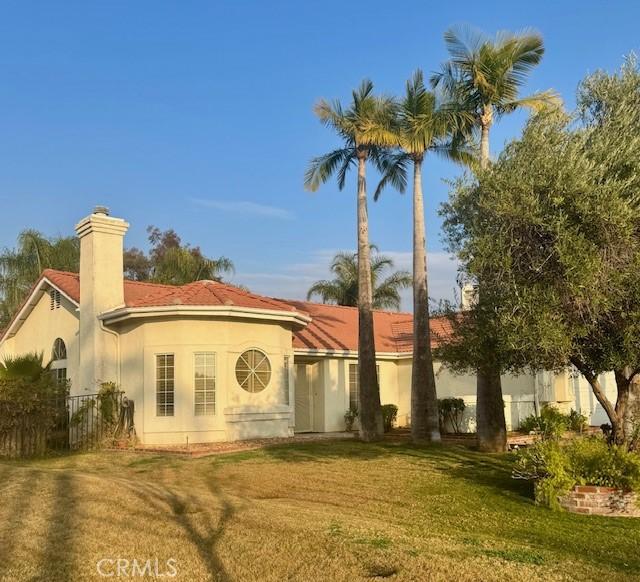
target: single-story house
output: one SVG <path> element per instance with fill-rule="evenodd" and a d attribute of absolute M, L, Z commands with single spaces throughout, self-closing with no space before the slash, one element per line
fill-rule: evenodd
<path fill-rule="evenodd" d="M 286 436 L 298 432 L 344 431 L 344 412 L 358 400 L 357 348 L 357 309 L 353 308 L 261 296 L 222 282 L 198 281 L 181 287 L 130 281 L 123 278 L 123 240 L 129 224 L 98 209 L 75 226 L 81 247 L 80 274 L 46 270 L 0 339 L 0 358 L 37 351 L 50 356 L 57 375 L 70 381 L 72 395 L 96 393 L 101 382 L 115 382 L 135 404 L 135 422 L 138 439 L 147 444 L 174 444 Z M 581 410 L 596 424 L 607 421 L 585 382 L 573 374 L 543 373 L 502 378 L 508 428 L 512 428 L 544 402 Z M 410 424 L 410 386 L 412 359 L 412 314 L 378 311 L 374 314 L 377 357 L 382 402 L 399 406 L 398 424 Z M 438 397 L 461 397 L 467 404 L 466 428 L 473 429 L 475 402 L 475 376 L 453 374 L 441 363 L 435 362 Z M 433 319 L 432 324 L 434 343 L 449 332 L 445 320 Z M 608 393 L 616 394 L 613 382 L 609 382 Z"/>

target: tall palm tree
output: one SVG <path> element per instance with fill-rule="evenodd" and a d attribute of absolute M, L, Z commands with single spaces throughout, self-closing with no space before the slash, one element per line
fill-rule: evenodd
<path fill-rule="evenodd" d="M 358 306 L 358 286 L 357 253 L 340 252 L 336 254 L 329 269 L 336 277 L 331 280 L 321 280 L 314 283 L 307 293 L 307 299 L 311 299 L 314 295 L 320 297 L 323 303 L 332 303 L 345 306 Z M 373 309 L 384 309 L 399 310 L 401 301 L 400 290 L 407 288 L 411 285 L 412 278 L 409 272 L 397 270 L 384 278 L 385 271 L 394 267 L 393 259 L 376 253 L 371 255 L 371 273 L 373 293 L 372 298 Z M 375 246 L 371 245 L 372 250 L 377 251 Z"/>
<path fill-rule="evenodd" d="M 430 336 L 425 217 L 422 184 L 422 168 L 425 156 L 430 151 L 457 161 L 468 161 L 472 159 L 472 154 L 466 145 L 464 131 L 471 121 L 468 113 L 453 104 L 440 104 L 433 92 L 428 91 L 425 87 L 422 71 L 418 70 L 406 85 L 406 92 L 398 108 L 397 141 L 400 151 L 386 158 L 383 176 L 374 196 L 376 200 L 389 182 L 403 193 L 407 183 L 407 164 L 413 167 L 413 356 L 411 394 L 411 428 L 413 441 L 431 440 L 440 441 L 438 406 Z"/>
<path fill-rule="evenodd" d="M 433 87 L 441 87 L 450 99 L 474 115 L 474 128 L 480 132 L 480 168 L 487 169 L 490 161 L 490 129 L 497 118 L 523 107 L 535 110 L 560 103 L 557 94 L 552 91 L 539 92 L 526 97 L 520 97 L 519 92 L 533 68 L 540 62 L 544 53 L 543 39 L 538 33 L 530 31 L 518 33 L 500 32 L 492 39 L 480 32 L 469 29 L 449 29 L 444 36 L 450 58 L 443 66 L 441 71 L 431 77 Z M 499 451 L 506 449 L 506 428 L 500 376 L 500 371 L 495 363 L 486 362 L 477 369 L 477 421 L 479 447 L 486 451 Z M 479 280 L 479 302 L 482 303 L 482 284 Z M 487 336 L 487 346 L 494 342 Z"/>
<path fill-rule="evenodd" d="M 315 113 L 324 124 L 335 131 L 344 143 L 342 147 L 312 160 L 305 176 L 305 187 L 314 192 L 336 172 L 339 189 L 344 188 L 347 172 L 355 164 L 358 170 L 357 191 L 357 236 L 358 274 L 359 345 L 359 385 L 360 437 L 366 441 L 376 440 L 382 437 L 383 431 L 379 389 L 376 368 L 373 315 L 372 310 L 372 292 L 366 182 L 366 166 L 368 159 L 380 166 L 380 148 L 393 144 L 394 135 L 390 128 L 393 121 L 394 104 L 392 99 L 373 95 L 372 81 L 365 80 L 352 94 L 352 101 L 346 109 L 337 101 L 330 103 L 321 99 L 315 107 Z"/>

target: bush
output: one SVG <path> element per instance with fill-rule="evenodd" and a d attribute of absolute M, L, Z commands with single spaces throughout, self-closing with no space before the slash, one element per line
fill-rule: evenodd
<path fill-rule="evenodd" d="M 0 455 L 17 456 L 26 456 L 44 453 L 50 440 L 56 436 L 56 428 L 65 422 L 67 413 L 66 400 L 68 389 L 67 384 L 58 382 L 51 374 L 43 373 L 38 378 L 14 377 L 0 379 Z"/>
<path fill-rule="evenodd" d="M 565 431 L 569 429 L 570 423 L 569 416 L 564 414 L 553 406 L 545 405 L 542 409 L 539 416 L 531 415 L 522 420 L 520 424 L 520 430 L 527 433 L 534 432 L 541 434 L 543 440 L 553 439 L 556 440 L 560 438 Z"/>
<path fill-rule="evenodd" d="M 358 417 L 358 412 L 357 408 L 350 408 L 345 412 L 344 416 L 346 431 L 351 432 L 353 428 L 355 421 Z"/>
<path fill-rule="evenodd" d="M 393 404 L 386 404 L 382 406 L 382 411 L 384 432 L 390 432 L 397 418 L 398 411 L 398 407 Z"/>
<path fill-rule="evenodd" d="M 438 399 L 438 407 L 440 426 L 441 432 L 447 432 L 447 426 L 450 425 L 455 433 L 460 433 L 464 412 L 466 406 L 464 400 L 461 398 L 446 398 L 444 399 Z"/>
<path fill-rule="evenodd" d="M 569 429 L 576 432 L 583 432 L 588 426 L 588 420 L 586 416 L 579 413 L 572 408 L 568 416 L 568 421 Z"/>
<path fill-rule="evenodd" d="M 558 497 L 572 489 L 576 485 L 588 485 L 603 486 L 626 490 L 640 490 L 640 456 L 616 445 L 609 446 L 604 438 L 598 437 L 575 439 L 565 446 L 554 440 L 540 441 L 518 453 L 513 471 L 513 478 L 532 480 L 536 485 L 536 502 L 556 509 L 559 508 Z"/>

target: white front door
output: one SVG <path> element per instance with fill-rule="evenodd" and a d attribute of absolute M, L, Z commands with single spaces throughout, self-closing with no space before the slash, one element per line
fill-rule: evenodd
<path fill-rule="evenodd" d="M 297 369 L 295 387 L 295 432 L 311 432 L 313 429 L 313 407 L 312 384 L 312 376 L 311 378 L 312 367 L 305 364 L 298 364 Z"/>

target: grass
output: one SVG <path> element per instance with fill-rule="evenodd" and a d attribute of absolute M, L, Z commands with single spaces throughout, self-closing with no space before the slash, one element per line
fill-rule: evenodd
<path fill-rule="evenodd" d="M 23 462 L 0 462 L 0 580 L 99 580 L 95 563 L 104 558 L 145 561 L 158 559 L 160 574 L 171 557 L 177 561 L 177 580 L 305 581 L 402 580 L 640 580 L 640 521 L 556 513 L 533 505 L 529 483 L 511 480 L 509 456 L 489 456 L 454 447 L 414 447 L 403 444 L 366 445 L 355 442 L 322 442 L 277 446 L 266 449 L 195 460 L 167 456 L 96 453 Z"/>

